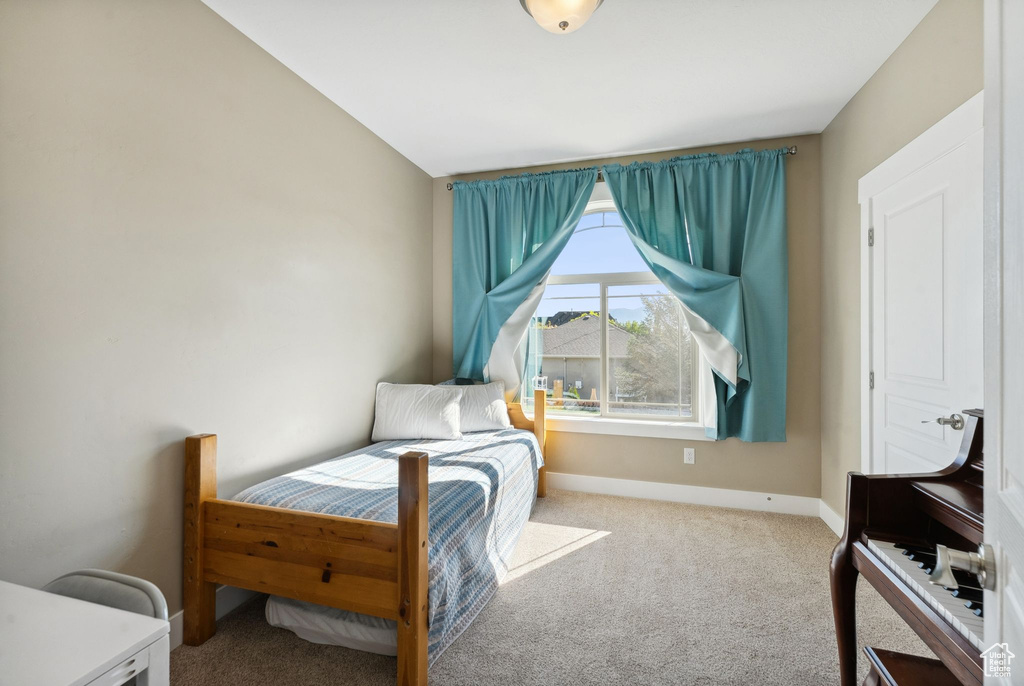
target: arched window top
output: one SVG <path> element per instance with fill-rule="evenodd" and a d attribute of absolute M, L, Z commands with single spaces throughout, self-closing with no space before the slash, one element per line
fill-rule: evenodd
<path fill-rule="evenodd" d="M 629 238 L 619 214 L 613 210 L 595 210 L 584 215 L 565 248 L 552 267 L 551 275 L 645 272 L 649 270 Z"/>

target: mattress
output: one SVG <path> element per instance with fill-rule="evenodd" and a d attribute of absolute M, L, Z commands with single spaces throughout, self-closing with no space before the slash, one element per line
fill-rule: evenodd
<path fill-rule="evenodd" d="M 397 655 L 397 627 L 395 621 L 373 616 L 359 614 L 278 596 L 270 596 L 266 603 L 265 613 L 268 623 L 274 626 L 291 631 L 304 640 L 315 643 L 341 646 L 357 650 L 391 656 Z"/>
<path fill-rule="evenodd" d="M 242 502 L 393 523 L 397 522 L 397 494 L 398 456 L 411 450 L 429 454 L 428 541 L 429 555 L 428 658 L 431 663 L 465 630 L 490 599 L 508 570 L 508 563 L 535 501 L 538 469 L 544 464 L 539 445 L 531 432 L 511 429 L 468 433 L 458 440 L 386 441 L 262 483 L 242 491 L 233 499 Z M 269 623 L 289 629 L 306 640 L 395 655 L 395 622 L 289 599 L 271 597 L 266 607 Z"/>

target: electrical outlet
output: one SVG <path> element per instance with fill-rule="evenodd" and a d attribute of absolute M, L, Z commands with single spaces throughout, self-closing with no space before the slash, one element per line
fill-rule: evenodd
<path fill-rule="evenodd" d="M 684 448 L 684 464 L 695 464 L 695 448 Z"/>

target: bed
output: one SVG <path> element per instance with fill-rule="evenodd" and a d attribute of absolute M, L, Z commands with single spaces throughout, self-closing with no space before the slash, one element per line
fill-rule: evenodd
<path fill-rule="evenodd" d="M 226 501 L 216 498 L 216 435 L 207 434 L 186 438 L 184 643 L 197 646 L 214 634 L 214 591 L 217 583 L 259 591 L 282 598 L 277 610 L 297 610 L 307 632 L 321 626 L 330 634 L 339 624 L 364 630 L 367 643 L 381 644 L 381 632 L 394 629 L 399 684 L 427 684 L 427 666 L 464 630 L 493 594 L 536 495 L 542 497 L 547 487 L 543 456 L 545 391 L 535 391 L 535 418 L 527 418 L 518 403 L 507 406 L 513 429 L 464 435 L 461 441 L 390 441 L 259 484 Z"/>

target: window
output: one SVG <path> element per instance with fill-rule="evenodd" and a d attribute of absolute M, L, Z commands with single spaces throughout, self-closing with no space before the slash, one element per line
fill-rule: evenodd
<path fill-rule="evenodd" d="M 633 246 L 618 214 L 608 201 L 594 201 L 554 266 L 528 334 L 523 388 L 533 388 L 536 377 L 547 377 L 547 414 L 559 424 L 559 430 L 589 430 L 561 423 L 558 419 L 590 419 L 610 423 L 662 422 L 691 423 L 697 422 L 696 349 L 677 298 L 657 280 Z M 532 398 L 523 396 L 528 411 L 532 411 Z"/>

